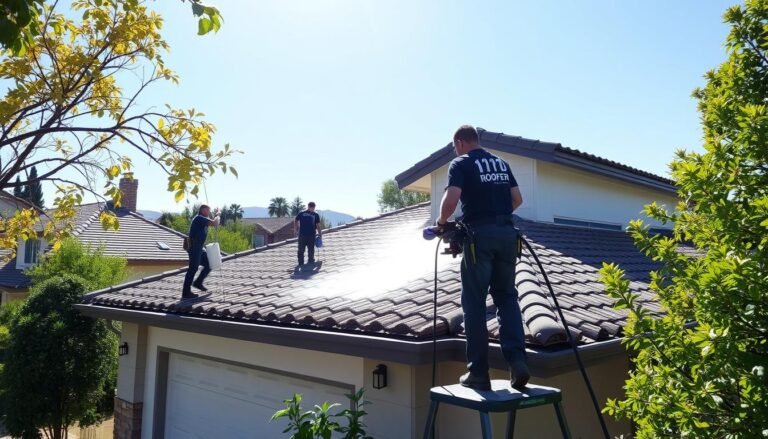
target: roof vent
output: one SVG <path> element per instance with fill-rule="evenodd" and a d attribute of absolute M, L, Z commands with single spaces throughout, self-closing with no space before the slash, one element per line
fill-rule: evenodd
<path fill-rule="evenodd" d="M 170 250 L 170 248 L 165 242 L 161 241 L 156 241 L 157 247 L 162 250 Z"/>

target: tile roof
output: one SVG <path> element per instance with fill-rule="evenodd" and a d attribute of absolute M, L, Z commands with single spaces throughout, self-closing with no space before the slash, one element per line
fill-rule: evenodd
<path fill-rule="evenodd" d="M 412 339 L 431 337 L 435 241 L 421 240 L 421 230 L 429 221 L 429 205 L 423 204 L 331 229 L 324 234 L 324 247 L 319 250 L 320 269 L 311 273 L 295 273 L 295 239 L 226 257 L 221 270 L 212 273 L 206 283 L 211 293 L 196 300 L 179 301 L 184 269 L 89 294 L 83 303 L 116 308 L 202 317 L 222 320 L 348 332 Z M 654 311 L 658 309 L 648 288 L 648 271 L 659 267 L 639 254 L 627 233 L 584 229 L 519 220 L 518 225 L 540 256 L 564 310 L 569 328 L 584 344 L 619 336 L 625 313 L 614 310 L 598 279 L 598 270 L 604 260 L 620 263 L 631 280 L 631 286 Z M 529 255 L 524 254 L 518 269 L 517 281 L 528 343 L 532 346 L 556 345 L 566 340 L 540 276 Z M 438 336 L 462 336 L 459 267 L 460 260 L 442 254 L 438 259 Z M 498 338 L 498 330 L 489 297 L 488 320 L 491 337 Z"/>
<path fill-rule="evenodd" d="M 510 135 L 478 128 L 481 146 L 486 148 L 504 151 L 514 154 L 531 158 L 560 164 L 581 169 L 590 172 L 650 187 L 669 192 L 677 192 L 673 180 L 611 160 L 564 146 L 559 143 L 547 142 Z M 451 142 L 415 164 L 395 177 L 400 188 L 407 186 L 423 176 L 450 162 L 456 156 Z"/>
<path fill-rule="evenodd" d="M 269 233 L 274 233 L 293 223 L 294 217 L 290 216 L 288 217 L 275 217 L 253 218 L 242 218 L 241 222 L 248 224 L 253 224 L 258 225 L 265 229 Z"/>
<path fill-rule="evenodd" d="M 27 288 L 30 284 L 30 279 L 24 274 L 22 270 L 16 268 L 16 259 L 15 257 L 0 263 L 0 287 L 13 288 Z M 5 257 L 9 256 L 10 252 L 4 249 L 0 249 L 0 261 Z"/>
<path fill-rule="evenodd" d="M 188 256 L 182 245 L 184 234 L 148 220 L 139 214 L 122 209 L 115 212 L 119 220 L 120 226 L 119 230 L 104 230 L 99 220 L 99 215 L 103 208 L 103 204 L 92 203 L 77 206 L 74 221 L 74 235 L 83 243 L 95 246 L 103 245 L 105 255 L 124 257 L 130 261 L 151 262 L 176 262 L 183 266 L 188 260 Z M 30 286 L 30 279 L 20 270 L 16 269 L 16 262 L 15 258 L 4 263 L 0 262 L 0 286 L 18 288 Z M 163 250 L 159 242 L 164 243 L 169 249 Z M 44 225 L 47 217 L 43 217 L 41 221 Z M 53 212 L 48 209 L 47 214 Z"/>

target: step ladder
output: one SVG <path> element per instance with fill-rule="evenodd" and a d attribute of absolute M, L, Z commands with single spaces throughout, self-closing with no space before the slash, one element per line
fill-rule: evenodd
<path fill-rule="evenodd" d="M 571 439 L 561 404 L 562 396 L 560 389 L 530 384 L 521 392 L 512 388 L 508 380 L 491 380 L 492 390 L 488 391 L 475 390 L 458 384 L 434 387 L 430 391 L 431 403 L 423 439 L 433 439 L 434 429 L 438 408 L 441 403 L 452 405 L 478 411 L 480 415 L 482 434 L 482 439 L 492 439 L 492 433 L 489 412 L 508 412 L 508 418 L 506 438 L 513 439 L 516 413 L 517 410 L 550 404 L 554 406 L 560 428 L 564 439 Z"/>

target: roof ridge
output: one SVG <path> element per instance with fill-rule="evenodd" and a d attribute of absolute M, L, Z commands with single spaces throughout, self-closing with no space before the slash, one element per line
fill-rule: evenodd
<path fill-rule="evenodd" d="M 100 207 L 99 209 L 88 217 L 85 221 L 82 226 L 75 224 L 75 227 L 73 231 L 72 236 L 78 236 L 82 233 L 86 231 L 93 223 L 95 218 L 100 215 L 106 206 L 101 207 L 100 203 L 96 202 L 94 203 L 89 203 L 84 205 L 82 204 L 76 207 L 80 208 L 94 204 Z"/>

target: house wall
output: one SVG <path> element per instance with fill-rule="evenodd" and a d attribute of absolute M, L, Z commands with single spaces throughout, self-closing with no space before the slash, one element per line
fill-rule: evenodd
<path fill-rule="evenodd" d="M 354 357 L 237 340 L 193 333 L 150 327 L 148 331 L 146 347 L 146 370 L 143 396 L 142 437 L 152 437 L 153 425 L 155 382 L 157 368 L 158 348 L 163 347 L 205 356 L 288 372 L 301 375 L 316 377 L 352 385 L 358 388 L 364 384 L 363 359 Z M 119 373 L 129 376 L 127 380 L 119 379 L 118 396 L 124 393 L 120 388 L 129 389 L 134 385 L 130 380 L 131 372 L 124 370 L 122 362 Z"/>
<path fill-rule="evenodd" d="M 518 183 L 524 200 L 523 204 L 515 213 L 523 218 L 543 222 L 553 222 L 555 216 L 572 219 L 587 220 L 618 224 L 623 227 L 627 226 L 629 221 L 638 218 L 647 219 L 642 212 L 644 206 L 654 201 L 673 209 L 677 201 L 674 195 L 559 165 L 494 150 L 492 152 L 508 162 Z M 438 217 L 440 201 L 447 183 L 448 164 L 431 173 L 431 214 L 433 220 Z M 649 221 L 653 225 L 662 226 L 654 221 Z M 461 213 L 459 204 L 456 213 Z"/>
<path fill-rule="evenodd" d="M 672 210 L 677 202 L 677 197 L 667 193 L 592 174 L 552 163 L 537 161 L 537 176 L 538 196 L 536 202 L 536 220 L 552 223 L 555 216 L 620 224 L 625 227 L 633 219 L 641 218 L 654 225 L 661 226 L 658 222 L 649 220 L 642 212 L 644 206 L 655 201 Z"/>
<path fill-rule="evenodd" d="M 423 434 L 429 405 L 429 390 L 431 382 L 431 365 L 414 366 L 383 361 L 237 340 L 187 332 L 123 323 L 121 342 L 127 341 L 131 347 L 129 355 L 121 357 L 116 402 L 123 407 L 134 408 L 133 416 L 141 419 L 141 437 L 151 437 L 155 404 L 156 377 L 158 373 L 158 348 L 166 348 L 239 363 L 349 384 L 358 389 L 362 386 L 366 389 L 366 399 L 373 404 L 366 406 L 368 433 L 379 439 L 419 438 Z M 573 438 L 592 438 L 602 436 L 579 371 L 572 371 L 546 379 L 533 379 L 532 383 L 560 388 L 563 392 L 563 406 Z M 588 367 L 588 373 L 601 404 L 609 397 L 620 397 L 628 369 L 627 357 L 613 357 Z M 442 404 L 438 413 L 437 435 L 443 439 L 478 437 L 480 431 L 478 413 Z M 516 437 L 560 437 L 555 414 L 551 405 L 524 410 L 517 418 Z M 437 381 L 443 384 L 455 383 L 466 368 L 462 362 L 444 362 L 439 365 Z M 382 389 L 373 389 L 372 372 L 380 362 L 388 367 L 388 386 Z M 629 424 L 607 419 L 611 435 L 628 434 L 631 430 Z M 502 437 L 506 422 L 504 414 L 493 414 L 492 419 L 495 435 Z M 509 379 L 508 371 L 495 369 L 490 372 L 493 379 Z"/>
<path fill-rule="evenodd" d="M 127 265 L 128 271 L 128 276 L 124 282 L 128 282 L 144 278 L 153 275 L 188 266 L 187 263 L 179 261 L 175 262 L 164 262 L 142 263 L 138 263 L 129 261 Z"/>
<path fill-rule="evenodd" d="M 8 288 L 0 290 L 0 305 L 10 302 L 24 299 L 29 295 L 28 289 L 12 289 Z"/>

